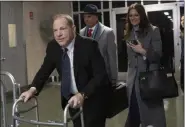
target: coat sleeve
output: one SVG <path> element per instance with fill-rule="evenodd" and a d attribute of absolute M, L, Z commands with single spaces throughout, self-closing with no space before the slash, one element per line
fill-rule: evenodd
<path fill-rule="evenodd" d="M 117 80 L 117 76 L 118 72 L 117 63 L 118 59 L 117 61 L 117 46 L 115 42 L 115 36 L 113 32 L 113 30 L 112 30 L 108 32 L 107 39 L 107 51 L 108 57 L 107 55 L 108 59 L 108 63 L 106 64 L 110 64 L 107 66 L 109 67 L 108 70 L 108 74 L 109 78 L 113 84 L 115 84 Z"/>
<path fill-rule="evenodd" d="M 31 85 L 28 87 L 35 87 L 37 92 L 36 95 L 40 95 L 39 94 L 43 87 L 45 83 L 48 79 L 50 75 L 53 71 L 55 67 L 55 65 L 52 59 L 52 55 L 51 57 L 52 51 L 51 42 L 50 42 L 47 47 L 46 51 L 46 55 L 44 59 L 43 63 L 40 68 L 38 72 L 36 74 L 33 80 Z"/>
<path fill-rule="evenodd" d="M 147 60 L 151 63 L 159 63 L 160 61 L 160 59 L 162 55 L 162 43 L 159 29 L 156 27 L 152 29 L 154 30 L 152 32 L 151 36 L 152 34 L 151 41 L 149 47 L 146 52 L 146 56 Z"/>

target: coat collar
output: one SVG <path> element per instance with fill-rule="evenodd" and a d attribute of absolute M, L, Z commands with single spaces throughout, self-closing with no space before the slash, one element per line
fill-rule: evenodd
<path fill-rule="evenodd" d="M 105 29 L 103 25 L 102 25 L 99 21 L 97 30 L 96 33 L 97 31 L 95 38 L 96 41 L 99 41 L 100 38 Z"/>
<path fill-rule="evenodd" d="M 97 27 L 94 32 L 97 32 L 92 34 L 96 35 L 94 37 L 94 38 L 97 42 L 100 38 L 105 29 L 103 24 L 99 22 L 98 22 L 97 26 L 95 27 Z M 81 35 L 86 36 L 87 34 L 88 27 L 86 25 L 86 27 L 82 29 L 81 34 Z"/>

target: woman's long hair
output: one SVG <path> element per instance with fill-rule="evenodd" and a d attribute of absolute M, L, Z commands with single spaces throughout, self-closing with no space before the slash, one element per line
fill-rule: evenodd
<path fill-rule="evenodd" d="M 145 28 L 148 28 L 149 24 L 150 24 L 148 19 L 144 8 L 141 4 L 135 3 L 133 4 L 129 7 L 126 19 L 127 23 L 126 24 L 126 33 L 125 37 L 128 38 L 130 35 L 130 33 L 133 27 L 130 21 L 129 16 L 129 12 L 130 14 L 131 9 L 135 9 L 138 13 L 140 17 L 140 20 L 139 27 L 141 31 L 144 31 Z"/>

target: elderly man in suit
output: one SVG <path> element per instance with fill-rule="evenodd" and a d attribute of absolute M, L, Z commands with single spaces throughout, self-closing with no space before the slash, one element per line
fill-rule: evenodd
<path fill-rule="evenodd" d="M 73 19 L 68 15 L 63 14 L 59 14 L 54 17 L 53 25 L 54 39 L 48 45 L 46 51 L 46 55 L 43 63 L 41 67 L 37 73 L 33 81 L 30 89 L 25 92 L 21 94 L 20 98 L 24 98 L 25 102 L 34 95 L 38 95 L 44 86 L 45 83 L 52 71 L 56 68 L 61 78 L 61 89 L 62 107 L 64 107 L 68 102 L 72 108 L 69 110 L 71 115 L 76 114 L 78 107 L 83 106 L 84 121 L 85 127 L 105 127 L 105 119 L 106 121 L 105 112 L 106 107 L 105 103 L 107 94 L 106 87 L 107 91 L 110 86 L 108 80 L 108 76 L 106 72 L 104 60 L 99 51 L 98 44 L 95 40 L 75 34 L 76 30 Z M 81 127 L 80 118 L 73 121 L 75 127 Z"/>
<path fill-rule="evenodd" d="M 84 18 L 84 21 L 86 25 L 83 29 L 80 30 L 80 35 L 85 36 L 91 37 L 91 38 L 95 39 L 98 43 L 99 48 L 102 56 L 103 56 L 106 66 L 107 74 L 108 72 L 109 79 L 112 83 L 114 85 L 116 84 L 118 71 L 117 66 L 117 47 L 115 41 L 115 36 L 112 29 L 106 26 L 99 22 L 98 17 L 98 16 L 102 14 L 98 12 L 98 7 L 92 4 L 88 4 L 84 9 L 84 12 L 82 13 Z"/>

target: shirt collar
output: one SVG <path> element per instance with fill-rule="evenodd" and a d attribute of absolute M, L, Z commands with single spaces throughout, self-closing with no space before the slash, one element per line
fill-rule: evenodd
<path fill-rule="evenodd" d="M 97 24 L 91 28 L 89 27 L 91 29 L 94 31 L 94 30 L 97 25 Z"/>
<path fill-rule="evenodd" d="M 72 51 L 74 49 L 75 37 L 71 42 L 66 48 L 69 50 L 67 51 Z"/>

